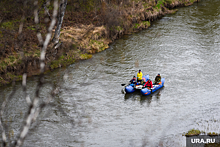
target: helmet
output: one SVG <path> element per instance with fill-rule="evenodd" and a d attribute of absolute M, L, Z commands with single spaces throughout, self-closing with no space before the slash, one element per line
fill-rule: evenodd
<path fill-rule="evenodd" d="M 160 73 L 157 74 L 160 75 Z"/>

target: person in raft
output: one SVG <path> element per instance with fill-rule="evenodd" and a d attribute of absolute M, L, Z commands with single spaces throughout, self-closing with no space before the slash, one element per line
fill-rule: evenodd
<path fill-rule="evenodd" d="M 144 87 L 151 88 L 153 88 L 153 85 L 151 80 L 149 78 L 148 80 L 145 84 Z"/>
<path fill-rule="evenodd" d="M 140 69 L 139 72 L 137 74 L 137 82 L 141 82 L 142 81 L 142 77 L 143 75 Z"/>
<path fill-rule="evenodd" d="M 154 84 L 157 85 L 161 82 L 161 77 L 159 72 L 158 74 L 155 78 Z"/>
<path fill-rule="evenodd" d="M 131 84 L 135 84 L 136 82 L 136 77 L 134 75 L 133 77 L 130 81 Z"/>

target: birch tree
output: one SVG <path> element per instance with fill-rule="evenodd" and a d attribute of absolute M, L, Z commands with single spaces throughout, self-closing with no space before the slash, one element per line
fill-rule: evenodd
<path fill-rule="evenodd" d="M 52 1 L 48 0 L 44 2 L 42 7 L 45 11 L 49 19 L 49 25 L 45 37 L 43 37 L 39 29 L 39 9 L 40 5 L 38 0 L 33 0 L 34 10 L 34 20 L 37 30 L 36 36 L 38 39 L 40 46 L 41 44 L 40 60 L 39 65 L 40 63 L 40 74 L 38 78 L 37 86 L 34 93 L 34 97 L 32 99 L 27 93 L 27 66 L 23 74 L 22 84 L 24 96 L 28 105 L 28 109 L 23 121 L 20 131 L 14 141 L 9 139 L 11 138 L 7 135 L 8 127 L 6 123 L 4 123 L 3 117 L 5 113 L 4 113 L 8 105 L 12 99 L 17 89 L 13 86 L 14 87 L 11 93 L 4 101 L 1 106 L 0 113 L 0 127 L 2 138 L 2 146 L 5 147 L 7 146 L 18 147 L 22 146 L 27 135 L 30 131 L 30 129 L 36 121 L 39 116 L 44 108 L 55 105 L 51 101 L 58 92 L 58 87 L 54 86 L 51 91 L 49 96 L 46 99 L 46 101 L 40 101 L 40 92 L 45 83 L 44 81 L 45 63 L 45 57 L 48 46 L 51 43 L 56 45 L 59 41 L 59 37 L 65 11 L 67 3 L 67 0 L 61 0 L 60 5 L 59 4 L 59 0 L 54 0 Z M 25 13 L 22 17 L 22 21 L 19 27 L 18 35 L 22 34 L 23 25 L 23 21 L 25 18 Z M 52 16 L 49 12 L 47 8 L 47 4 L 53 2 L 53 9 Z M 52 31 L 57 23 L 57 26 L 54 37 L 55 41 L 51 41 L 52 35 Z M 26 2 L 23 3 L 26 4 Z M 64 113 L 64 112 L 60 109 Z"/>
<path fill-rule="evenodd" d="M 61 5 L 60 3 L 58 18 L 57 25 L 53 39 L 53 43 L 55 43 L 55 45 L 59 45 L 54 48 L 56 48 L 60 45 L 58 44 L 59 42 L 59 38 L 62 24 L 66 8 L 67 4 L 67 0 L 61 0 Z"/>

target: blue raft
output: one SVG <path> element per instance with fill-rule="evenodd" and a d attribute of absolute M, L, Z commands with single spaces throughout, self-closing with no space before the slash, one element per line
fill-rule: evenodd
<path fill-rule="evenodd" d="M 137 85 L 139 84 L 133 85 L 135 84 L 129 84 L 129 85 L 125 87 L 126 94 L 127 93 L 132 93 L 136 91 L 138 89 L 142 89 L 142 86 L 144 85 Z M 145 83 L 149 78 L 149 75 L 146 75 L 141 78 L 144 80 Z M 134 86 L 135 86 L 135 87 L 134 88 Z"/>
<path fill-rule="evenodd" d="M 154 92 L 163 87 L 165 82 L 165 78 L 162 78 L 160 83 L 157 85 L 153 85 L 153 88 L 151 89 L 145 88 L 141 89 L 141 94 L 145 96 L 149 95 Z"/>

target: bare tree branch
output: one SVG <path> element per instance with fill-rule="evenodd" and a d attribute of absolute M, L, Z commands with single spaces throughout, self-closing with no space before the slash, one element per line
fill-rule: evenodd
<path fill-rule="evenodd" d="M 51 19 L 51 17 L 49 11 L 46 6 L 46 5 L 48 1 L 44 3 L 43 6 L 46 12 L 49 17 L 50 21 Z"/>
<path fill-rule="evenodd" d="M 2 132 L 3 146 L 4 147 L 6 146 L 7 142 L 7 138 L 6 133 L 7 125 L 3 123 L 3 119 L 4 111 L 7 105 L 14 95 L 16 91 L 15 83 L 13 81 L 13 88 L 12 92 L 9 96 L 9 98 L 8 96 L 2 104 L 0 112 L 0 127 Z"/>
<path fill-rule="evenodd" d="M 70 118 L 61 107 L 54 103 L 56 102 L 51 102 L 56 95 L 60 91 L 58 87 L 54 85 L 53 89 L 51 91 L 50 95 L 46 97 L 45 101 L 40 95 L 41 90 L 46 83 L 49 83 L 44 81 L 44 77 L 46 53 L 49 44 L 51 40 L 52 35 L 52 31 L 56 23 L 58 24 L 56 29 L 57 31 L 56 39 L 59 41 L 60 30 L 62 25 L 64 15 L 67 3 L 67 0 L 61 0 L 61 4 L 59 5 L 59 0 L 54 0 L 52 19 L 46 6 L 50 1 L 44 2 L 43 6 L 47 15 L 49 16 L 50 24 L 47 29 L 47 33 L 44 40 L 40 31 L 40 22 L 38 6 L 39 5 L 38 0 L 33 0 L 34 4 L 34 22 L 37 29 L 37 36 L 40 46 L 41 44 L 40 65 L 40 73 L 37 85 L 35 90 L 35 94 L 33 99 L 31 99 L 27 92 L 27 79 L 28 71 L 27 73 L 28 63 L 29 59 L 25 58 L 24 53 L 22 55 L 24 65 L 25 64 L 23 73 L 22 86 L 24 97 L 28 105 L 28 108 L 23 121 L 20 131 L 17 135 L 13 142 L 11 142 L 7 124 L 7 125 L 3 123 L 3 116 L 7 105 L 14 95 L 16 91 L 15 86 L 12 92 L 5 100 L 2 105 L 0 112 L 0 129 L 2 133 L 2 138 L 3 142 L 2 143 L 4 147 L 7 146 L 19 147 L 23 145 L 25 139 L 30 131 L 35 129 L 39 126 L 38 124 L 40 123 L 39 118 L 43 112 L 42 110 L 47 107 L 52 107 L 57 106 L 59 111 L 64 115 L 65 115 L 72 125 L 74 126 L 74 119 Z M 18 41 L 21 41 L 22 36 L 22 32 L 25 20 L 25 12 L 22 17 L 18 32 L 19 38 L 18 36 Z M 58 43 L 53 46 L 56 50 L 56 55 L 58 49 L 62 43 Z M 58 21 L 57 19 L 58 9 L 60 6 L 59 13 Z M 27 0 L 23 3 L 27 4 Z"/>
<path fill-rule="evenodd" d="M 24 123 L 23 129 L 21 131 L 19 136 L 17 140 L 15 141 L 14 146 L 19 147 L 23 144 L 24 140 L 28 133 L 32 123 L 35 121 L 42 109 L 44 107 L 48 104 L 51 99 L 51 97 L 48 98 L 46 103 L 42 106 L 38 107 L 39 103 L 39 93 L 40 89 L 43 85 L 43 81 L 45 68 L 45 62 L 44 64 L 45 58 L 46 50 L 52 35 L 51 36 L 53 27 L 54 28 L 56 21 L 57 12 L 58 8 L 58 0 L 55 0 L 54 3 L 53 17 L 49 27 L 48 30 L 45 41 L 43 42 L 43 46 L 41 50 L 40 61 L 40 73 L 38 84 L 36 89 L 35 96 L 31 104 L 30 104 L 26 119 Z M 39 1 L 35 0 L 34 4 L 36 7 L 34 12 L 35 16 L 35 23 L 38 24 L 39 22 L 39 20 L 37 10 L 37 6 L 38 2 Z M 24 75 L 23 82 L 23 86 L 27 85 L 26 84 L 25 77 L 25 73 Z"/>
<path fill-rule="evenodd" d="M 46 6 L 50 1 L 51 0 L 49 0 L 45 1 L 42 5 L 42 6 L 38 11 L 37 13 L 39 14 L 39 12 L 40 12 L 42 8 L 44 8 L 46 12 L 49 17 L 50 21 L 51 19 L 51 17 L 49 11 Z"/>
<path fill-rule="evenodd" d="M 38 7 L 38 2 L 39 1 L 35 0 L 34 5 L 35 6 L 34 13 L 34 17 L 35 15 L 34 20 L 36 25 L 37 31 L 37 36 L 40 46 L 44 45 L 43 44 L 43 39 L 41 33 L 40 34 L 38 23 L 39 25 L 39 21 L 38 12 L 39 14 Z"/>

